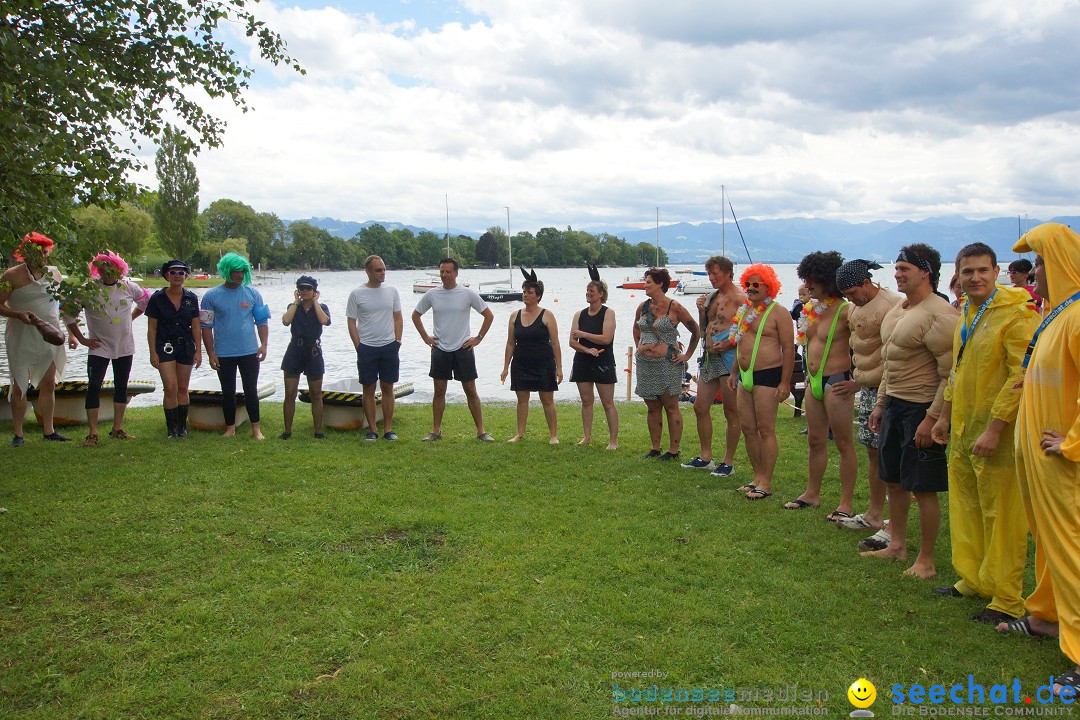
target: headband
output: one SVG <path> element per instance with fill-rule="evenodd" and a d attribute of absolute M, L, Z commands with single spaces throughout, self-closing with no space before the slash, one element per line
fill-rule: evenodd
<path fill-rule="evenodd" d="M 914 265 L 927 272 L 933 275 L 934 272 L 929 262 L 918 255 L 905 249 L 901 249 L 895 262 L 905 262 Z"/>
<path fill-rule="evenodd" d="M 864 281 L 871 279 L 870 269 L 882 269 L 881 265 L 875 262 L 862 259 L 855 259 L 845 263 L 836 270 L 835 286 L 841 291 L 862 285 Z"/>

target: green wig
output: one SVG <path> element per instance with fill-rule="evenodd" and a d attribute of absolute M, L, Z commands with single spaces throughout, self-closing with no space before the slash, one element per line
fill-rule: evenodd
<path fill-rule="evenodd" d="M 245 258 L 238 254 L 230 252 L 222 257 L 217 266 L 218 274 L 226 281 L 231 281 L 231 274 L 241 270 L 244 274 L 242 285 L 250 285 L 252 280 L 252 268 L 250 262 Z"/>

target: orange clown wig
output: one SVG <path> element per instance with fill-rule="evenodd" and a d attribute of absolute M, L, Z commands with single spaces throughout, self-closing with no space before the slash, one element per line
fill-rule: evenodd
<path fill-rule="evenodd" d="M 25 258 L 21 251 L 26 244 L 30 243 L 38 246 L 42 255 L 47 256 L 52 250 L 54 246 L 54 241 L 44 235 L 37 232 L 32 232 L 25 235 L 22 239 L 18 247 L 13 253 L 14 258 L 21 262 L 25 262 Z"/>
<path fill-rule="evenodd" d="M 764 284 L 767 290 L 767 297 L 774 299 L 778 298 L 781 288 L 781 284 L 777 275 L 771 266 L 760 263 L 756 263 L 748 266 L 741 275 L 740 282 L 744 288 L 749 278 L 754 277 L 759 277 Z"/>

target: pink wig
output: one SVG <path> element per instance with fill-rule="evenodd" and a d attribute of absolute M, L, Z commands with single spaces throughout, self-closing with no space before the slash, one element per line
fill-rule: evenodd
<path fill-rule="evenodd" d="M 101 275 L 99 265 L 107 263 L 112 265 L 117 269 L 119 277 L 123 277 L 128 273 L 129 268 L 128 264 L 118 255 L 109 250 L 104 253 L 100 253 L 93 258 L 89 265 L 90 276 L 95 279 L 100 279 Z"/>
<path fill-rule="evenodd" d="M 42 234 L 36 232 L 32 232 L 25 235 L 22 239 L 19 246 L 13 253 L 14 258 L 23 263 L 25 259 L 21 252 L 21 248 L 27 243 L 38 245 L 42 252 L 42 254 L 47 256 L 52 250 L 54 246 L 54 241 Z"/>
<path fill-rule="evenodd" d="M 765 285 L 767 289 L 767 296 L 774 299 L 778 298 L 781 288 L 781 284 L 774 270 L 771 266 L 760 263 L 755 263 L 747 267 L 743 272 L 740 278 L 740 282 L 745 288 L 745 284 L 750 277 L 758 276 Z"/>

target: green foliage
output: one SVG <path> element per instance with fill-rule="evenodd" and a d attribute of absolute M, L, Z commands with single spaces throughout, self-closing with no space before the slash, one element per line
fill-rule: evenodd
<path fill-rule="evenodd" d="M 156 141 L 165 131 L 166 117 L 176 117 L 184 129 L 177 131 L 194 146 L 219 146 L 226 123 L 204 111 L 198 95 L 228 99 L 246 111 L 243 94 L 252 71 L 219 37 L 226 28 L 236 28 L 257 41 L 259 56 L 275 64 L 285 64 L 304 72 L 286 52 L 284 42 L 249 10 L 247 0 L 93 0 L 5 0 L 0 19 L 0 243 L 9 245 L 30 230 L 39 230 L 56 238 L 70 223 L 73 198 L 87 204 L 106 204 L 135 197 L 131 174 L 144 166 L 135 151 L 145 140 Z"/>
<path fill-rule="evenodd" d="M 493 265 L 500 264 L 500 245 L 505 244 L 506 238 L 506 233 L 497 227 L 492 227 L 482 234 L 477 242 L 475 253 L 477 263 L 485 265 Z"/>
<path fill-rule="evenodd" d="M 192 148 L 189 141 L 172 127 L 167 125 L 163 133 L 161 143 L 156 155 L 156 169 L 159 182 L 158 197 L 153 206 L 153 214 L 158 240 L 163 249 L 174 257 L 182 259 L 191 257 L 201 241 L 201 228 L 198 222 L 198 197 L 199 183 L 194 164 L 188 155 Z"/>
<path fill-rule="evenodd" d="M 145 244 L 151 233 L 153 223 L 149 214 L 136 204 L 124 201 L 119 207 L 106 208 L 96 205 L 82 206 L 75 209 L 73 216 L 75 231 L 82 254 L 89 256 L 107 249 L 115 251 L 131 264 L 141 253 Z"/>
<path fill-rule="evenodd" d="M 203 211 L 200 216 L 206 237 L 209 241 L 220 241 L 230 238 L 241 238 L 247 241 L 247 257 L 253 265 L 271 266 L 275 243 L 281 244 L 283 249 L 284 225 L 274 213 L 259 213 L 244 203 L 228 199 L 218 199 Z"/>

